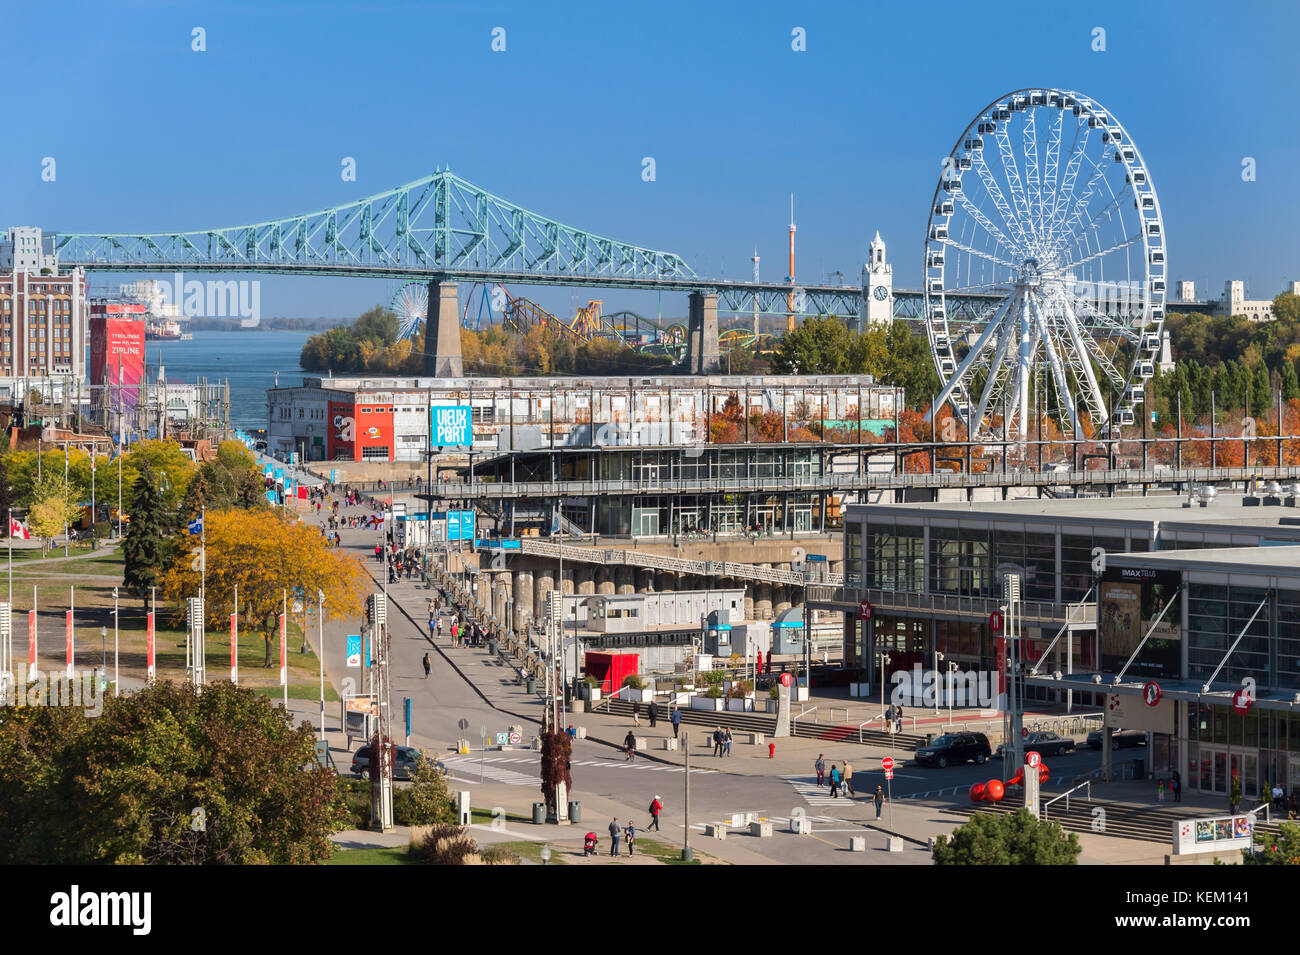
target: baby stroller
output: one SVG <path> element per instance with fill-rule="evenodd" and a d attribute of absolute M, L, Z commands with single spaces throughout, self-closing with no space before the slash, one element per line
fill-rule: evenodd
<path fill-rule="evenodd" d="M 584 856 L 589 856 L 595 854 L 597 849 L 597 835 L 593 832 L 589 832 L 585 835 L 584 844 Z"/>

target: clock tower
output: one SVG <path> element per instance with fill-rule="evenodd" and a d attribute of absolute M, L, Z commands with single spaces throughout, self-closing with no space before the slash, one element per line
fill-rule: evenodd
<path fill-rule="evenodd" d="M 877 325 L 887 325 L 893 322 L 893 301 L 892 266 L 886 262 L 886 247 L 878 231 L 869 246 L 868 262 L 862 268 L 862 289 L 863 303 L 860 318 L 862 331 Z"/>

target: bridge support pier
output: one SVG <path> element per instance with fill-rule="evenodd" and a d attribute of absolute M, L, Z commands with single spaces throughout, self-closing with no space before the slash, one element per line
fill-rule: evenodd
<path fill-rule="evenodd" d="M 614 595 L 616 590 L 615 579 L 615 572 L 622 568 L 599 566 L 595 570 L 595 592 L 602 595 Z"/>
<path fill-rule="evenodd" d="M 689 297 L 689 308 L 687 348 L 687 372 L 694 375 L 707 375 L 717 373 L 721 367 L 717 312 L 718 297 L 716 293 L 692 292 Z"/>
<path fill-rule="evenodd" d="M 513 599 L 515 606 L 515 625 L 516 631 L 522 634 L 527 632 L 530 623 L 535 614 L 533 570 L 532 566 L 516 567 L 514 574 Z"/>
<path fill-rule="evenodd" d="M 545 623 L 545 616 L 548 612 L 548 603 L 550 594 L 555 588 L 555 570 L 543 562 L 538 566 L 533 575 L 534 593 L 534 614 L 541 622 Z"/>
<path fill-rule="evenodd" d="M 579 595 L 591 595 L 595 593 L 595 579 L 593 568 L 580 565 L 574 569 L 573 575 L 574 583 L 574 592 Z"/>
<path fill-rule="evenodd" d="M 630 567 L 616 567 L 614 570 L 614 578 L 616 592 L 621 595 L 634 594 L 636 591 L 634 580 L 635 574 L 634 569 Z"/>
<path fill-rule="evenodd" d="M 428 305 L 429 313 L 426 318 L 422 374 L 429 377 L 454 378 L 463 378 L 463 363 L 461 347 L 458 302 L 458 285 L 453 282 L 441 282 L 434 280 L 428 285 Z"/>
<path fill-rule="evenodd" d="M 763 620 L 769 620 L 773 618 L 772 607 L 773 586 L 769 583 L 760 581 L 754 583 L 752 609 L 754 619 Z"/>
<path fill-rule="evenodd" d="M 638 579 L 638 583 L 636 592 L 643 593 L 649 593 L 655 591 L 655 577 L 654 570 L 650 568 L 640 568 L 635 571 L 635 574 Z"/>

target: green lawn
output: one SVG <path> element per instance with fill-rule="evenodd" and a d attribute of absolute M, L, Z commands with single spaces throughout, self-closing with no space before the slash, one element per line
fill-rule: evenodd
<path fill-rule="evenodd" d="M 409 854 L 405 847 L 386 848 L 341 849 L 336 851 L 332 858 L 326 861 L 324 865 L 364 865 L 368 866 L 379 865 L 419 865 Z"/>
<path fill-rule="evenodd" d="M 512 851 L 521 857 L 541 865 L 541 850 L 544 843 L 529 841 L 506 842 L 480 845 L 481 849 L 499 847 Z M 568 865 L 567 861 L 563 857 L 562 852 L 553 848 L 549 865 Z"/>
<path fill-rule="evenodd" d="M 636 851 L 654 858 L 667 865 L 701 865 L 699 858 L 695 858 L 690 862 L 684 862 L 681 858 L 681 849 L 677 846 L 669 846 L 658 841 L 638 836 L 636 843 Z"/>

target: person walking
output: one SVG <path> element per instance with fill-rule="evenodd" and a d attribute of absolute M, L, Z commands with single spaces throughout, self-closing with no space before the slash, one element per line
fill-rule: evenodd
<path fill-rule="evenodd" d="M 656 831 L 660 831 L 659 816 L 663 808 L 660 796 L 656 794 L 653 798 L 649 808 L 652 820 L 650 827 Z"/>
<path fill-rule="evenodd" d="M 629 856 L 634 855 L 634 845 L 636 834 L 636 830 L 634 821 L 630 820 L 624 830 L 624 836 L 628 851 Z"/>
<path fill-rule="evenodd" d="M 718 758 L 722 757 L 724 737 L 721 726 L 718 726 L 715 730 L 712 737 L 714 745 L 713 757 Z"/>
<path fill-rule="evenodd" d="M 825 769 L 824 754 L 820 754 L 814 764 L 817 780 L 817 786 L 825 786 Z"/>
<path fill-rule="evenodd" d="M 426 652 L 423 657 L 422 663 L 426 681 L 429 677 L 431 672 L 431 665 L 428 653 Z"/>
<path fill-rule="evenodd" d="M 639 728 L 639 719 L 640 701 L 634 700 L 632 704 L 633 726 Z"/>
<path fill-rule="evenodd" d="M 681 714 L 675 703 L 670 710 L 670 720 L 673 727 L 674 737 L 675 741 L 679 738 L 679 734 L 681 718 Z"/>
<path fill-rule="evenodd" d="M 856 795 L 852 787 L 852 780 L 853 770 L 850 762 L 846 759 L 844 762 L 842 774 L 845 793 L 848 797 L 852 797 Z"/>
<path fill-rule="evenodd" d="M 619 843 L 621 835 L 621 828 L 618 823 L 617 817 L 614 817 L 609 826 L 609 830 L 611 838 L 610 856 L 619 856 Z"/>
<path fill-rule="evenodd" d="M 1171 787 L 1174 802 L 1181 802 L 1181 779 L 1179 771 L 1175 770 L 1172 774 L 1171 783 Z"/>
<path fill-rule="evenodd" d="M 874 794 L 873 799 L 876 812 L 876 818 L 878 821 L 881 817 L 884 799 L 883 788 L 878 785 Z"/>
<path fill-rule="evenodd" d="M 840 772 L 836 766 L 832 764 L 830 772 L 830 790 L 832 798 L 839 798 Z"/>
<path fill-rule="evenodd" d="M 732 748 L 733 736 L 731 728 L 727 727 L 724 732 L 724 755 L 728 757 L 732 755 L 731 750 Z"/>
<path fill-rule="evenodd" d="M 901 733 L 903 718 L 903 707 L 900 705 L 895 706 L 894 719 L 894 733 Z"/>
<path fill-rule="evenodd" d="M 624 741 L 625 751 L 625 761 L 634 761 L 636 748 L 636 738 L 630 729 Z"/>
<path fill-rule="evenodd" d="M 648 708 L 649 725 L 652 730 L 656 727 L 658 716 L 658 709 L 657 702 L 652 700 Z"/>

